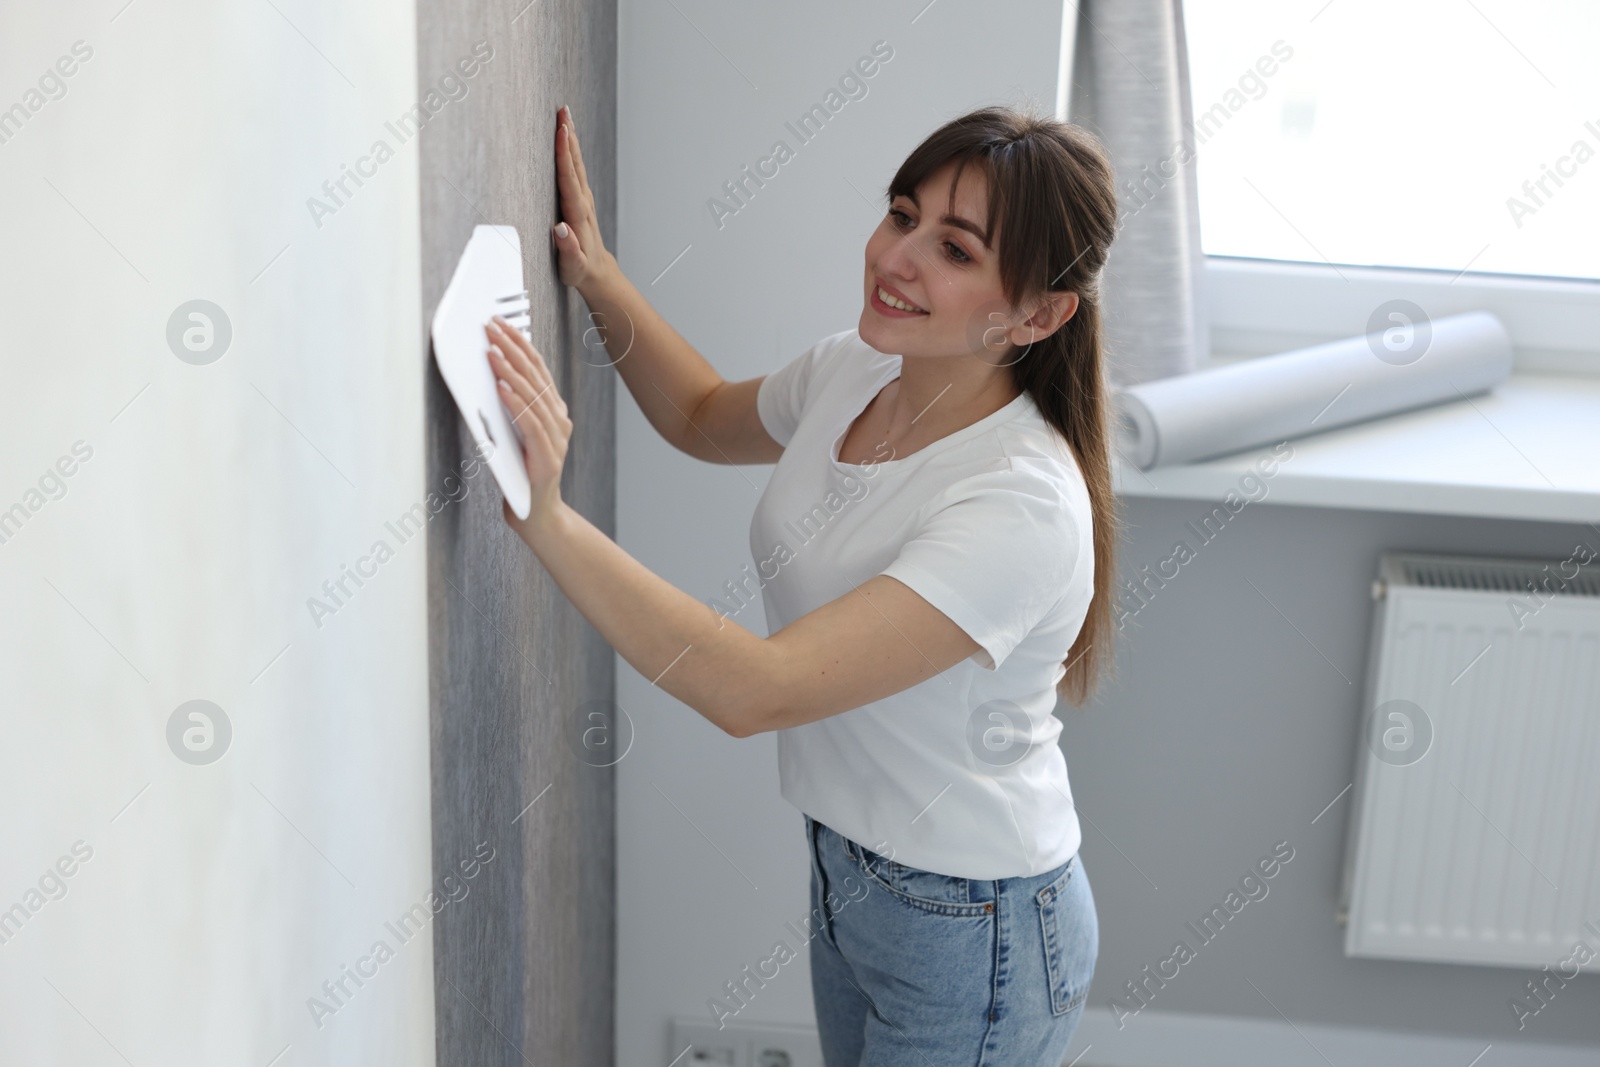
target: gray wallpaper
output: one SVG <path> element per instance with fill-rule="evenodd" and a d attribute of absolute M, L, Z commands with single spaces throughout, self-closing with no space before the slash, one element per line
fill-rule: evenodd
<path fill-rule="evenodd" d="M 545 1064 L 593 1067 L 613 1062 L 615 770 L 575 743 L 583 713 L 613 707 L 613 654 L 502 520 L 499 492 L 489 473 L 454 481 L 472 445 L 430 356 L 427 365 L 427 448 L 429 489 L 456 501 L 429 523 L 429 610 L 434 868 L 436 883 L 453 876 L 461 896 L 435 923 L 437 1051 L 440 1065 Z M 550 365 L 576 425 L 562 485 L 564 499 L 600 527 L 614 533 L 613 373 L 601 354 L 583 350 L 587 308 L 557 280 L 548 234 L 559 215 L 553 152 L 556 109 L 566 103 L 574 112 L 606 242 L 614 248 L 616 12 L 611 0 L 419 0 L 420 167 L 423 333 L 474 224 L 513 224 L 521 233 L 534 341 Z"/>

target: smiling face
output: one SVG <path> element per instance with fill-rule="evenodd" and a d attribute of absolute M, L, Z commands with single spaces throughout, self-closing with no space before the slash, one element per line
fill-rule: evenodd
<path fill-rule="evenodd" d="M 1003 317 L 1008 309 L 999 275 L 998 234 L 984 235 L 989 181 L 980 166 L 968 165 L 962 174 L 951 206 L 950 184 L 956 165 L 952 161 L 929 175 L 912 197 L 897 196 L 865 248 L 864 308 L 858 325 L 861 338 L 879 351 L 907 356 L 969 354 L 982 351 L 983 336 L 1004 350 L 1003 331 L 990 329 L 1015 320 Z"/>
<path fill-rule="evenodd" d="M 858 327 L 861 338 L 878 351 L 908 357 L 968 355 L 994 368 L 1012 366 L 1074 316 L 1081 300 L 1075 291 L 1050 289 L 1025 298 L 1022 309 L 1014 308 L 1007 299 L 1000 275 L 1000 220 L 994 233 L 985 234 L 990 182 L 982 165 L 966 165 L 952 197 L 952 182 L 958 165 L 953 160 L 931 171 L 911 195 L 896 196 L 865 249 L 864 304 Z"/>

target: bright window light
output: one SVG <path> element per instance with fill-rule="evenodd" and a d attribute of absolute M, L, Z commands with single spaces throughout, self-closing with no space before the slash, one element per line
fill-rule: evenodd
<path fill-rule="evenodd" d="M 1600 3 L 1586 0 L 1185 0 L 1184 13 L 1190 54 L 1203 248 L 1207 254 L 1293 261 L 1600 279 Z"/>

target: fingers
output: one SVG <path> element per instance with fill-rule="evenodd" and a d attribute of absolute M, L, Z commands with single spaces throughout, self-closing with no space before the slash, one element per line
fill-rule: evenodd
<path fill-rule="evenodd" d="M 565 415 L 567 406 L 556 389 L 553 377 L 542 356 L 525 336 L 499 316 L 495 316 L 488 329 L 492 349 L 499 350 L 511 368 L 532 386 L 538 399 L 548 398 L 547 403 L 550 410 Z"/>
<path fill-rule="evenodd" d="M 567 128 L 563 125 L 558 132 L 558 157 L 557 176 L 563 216 L 568 228 L 567 242 L 578 246 L 577 251 L 582 251 L 583 237 L 588 231 L 588 218 L 592 211 L 586 188 L 581 185 L 567 133 Z"/>
<path fill-rule="evenodd" d="M 516 346 L 491 339 L 490 360 L 498 381 L 498 387 L 515 424 L 523 435 L 525 447 L 532 454 L 553 456 L 558 465 L 573 429 L 565 405 L 542 363 L 529 364 Z M 527 371 L 542 371 L 543 382 L 529 376 Z M 522 363 L 521 370 L 514 364 L 518 361 Z"/>
<path fill-rule="evenodd" d="M 538 355 L 531 342 L 521 330 L 513 326 L 503 317 L 499 315 L 493 315 L 488 327 L 491 339 L 495 339 L 497 334 L 510 343 L 507 347 L 513 348 L 530 357 Z"/>
<path fill-rule="evenodd" d="M 529 381 L 513 369 L 498 351 L 491 347 L 490 360 L 503 401 L 515 424 L 524 429 L 524 419 L 535 414 L 534 409 L 539 406 L 540 396 Z"/>
<path fill-rule="evenodd" d="M 587 206 L 585 194 L 587 187 L 581 180 L 569 127 L 563 123 L 558 125 L 557 139 L 558 177 L 559 190 L 563 198 L 563 206 L 575 209 L 564 213 L 573 215 L 575 220 L 580 211 Z"/>
<path fill-rule="evenodd" d="M 501 394 L 514 422 L 523 433 L 525 442 L 531 442 L 530 433 L 536 432 L 544 439 L 566 441 L 572 430 L 567 407 L 540 355 L 520 333 L 492 321 L 486 329 L 490 339 L 489 354 L 491 366 L 500 383 Z"/>
<path fill-rule="evenodd" d="M 564 269 L 570 261 L 580 273 L 587 265 L 588 260 L 583 244 L 574 227 L 562 222 L 552 230 L 552 237 L 559 253 L 566 257 L 562 263 Z M 563 281 L 572 285 L 566 272 L 563 272 Z"/>
<path fill-rule="evenodd" d="M 518 404 L 507 403 L 514 412 L 519 407 L 548 406 L 545 399 L 553 393 L 554 386 L 547 373 L 543 376 L 539 375 L 537 367 L 530 365 L 518 347 L 509 340 L 504 331 L 492 324 L 486 329 L 490 339 L 489 356 L 492 370 L 501 384 L 510 388 L 510 393 L 518 399 Z"/>
<path fill-rule="evenodd" d="M 491 364 L 494 368 L 503 401 L 523 439 L 524 450 L 530 460 L 530 473 L 546 474 L 551 466 L 558 467 L 564 457 L 566 443 L 570 436 L 571 426 L 564 414 L 551 411 L 545 398 L 553 394 L 552 390 L 537 391 L 532 383 L 514 369 L 498 347 L 491 345 Z"/>
<path fill-rule="evenodd" d="M 536 501 L 559 499 L 559 481 L 572 434 L 573 425 L 542 357 L 527 338 L 498 315 L 484 327 L 488 342 L 488 357 L 500 397 L 522 439 L 523 460 Z"/>
<path fill-rule="evenodd" d="M 575 129 L 575 125 L 569 108 L 564 107 L 566 114 L 566 122 L 568 133 L 568 146 L 572 154 L 578 178 L 583 188 L 588 189 L 589 185 L 580 145 Z"/>
<path fill-rule="evenodd" d="M 500 378 L 499 387 L 506 406 L 512 414 L 512 420 L 523 436 L 525 447 L 532 451 L 536 446 L 547 445 L 552 436 L 546 425 L 554 416 L 536 399 L 530 402 L 525 395 L 531 391 L 529 384 L 513 372 L 509 372 L 510 378 Z M 519 383 L 512 385 L 512 378 Z"/>
<path fill-rule="evenodd" d="M 593 195 L 588 182 L 569 111 L 563 107 L 563 116 L 558 118 L 557 143 L 557 179 L 562 201 L 563 214 L 571 232 L 577 239 L 580 251 L 592 247 L 597 231 Z"/>

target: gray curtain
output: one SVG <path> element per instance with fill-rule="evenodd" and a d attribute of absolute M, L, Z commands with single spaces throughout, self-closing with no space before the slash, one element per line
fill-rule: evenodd
<path fill-rule="evenodd" d="M 1063 22 L 1063 90 L 1057 104 L 1065 117 L 1094 131 L 1109 148 L 1118 177 L 1119 231 L 1108 260 L 1102 285 L 1111 383 L 1119 387 L 1189 372 L 1209 360 L 1210 342 L 1204 295 L 1204 260 L 1200 238 L 1189 67 L 1181 0 L 1069 0 Z"/>

